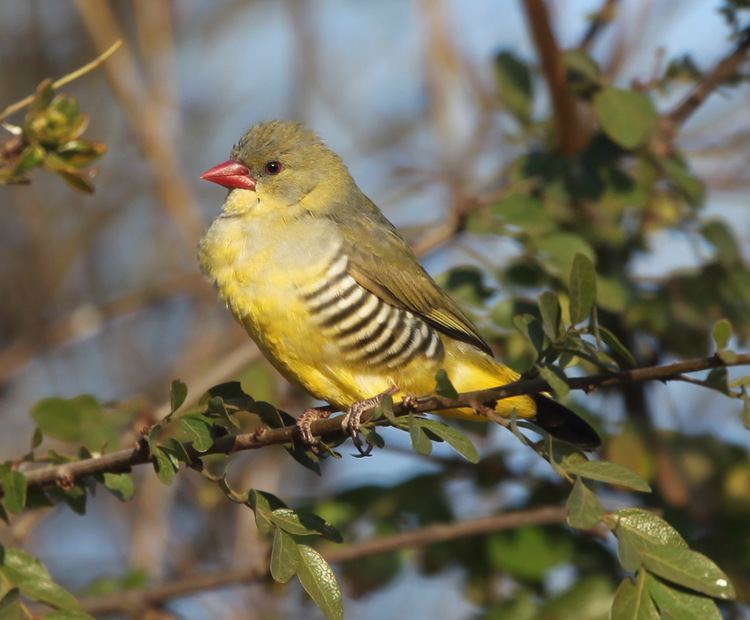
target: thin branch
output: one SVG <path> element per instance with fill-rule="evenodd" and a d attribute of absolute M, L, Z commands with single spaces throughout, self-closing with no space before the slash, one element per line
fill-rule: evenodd
<path fill-rule="evenodd" d="M 658 128 L 651 142 L 650 147 L 656 154 L 668 154 L 672 152 L 674 139 L 681 127 L 697 110 L 719 86 L 732 77 L 736 76 L 750 49 L 750 32 L 746 32 L 731 53 L 720 61 L 716 65 L 710 72 L 706 73 L 689 94 L 669 113 L 661 117 Z"/>
<path fill-rule="evenodd" d="M 567 511 L 564 507 L 552 506 L 543 506 L 538 508 L 516 511 L 454 523 L 434 524 L 408 532 L 376 538 L 342 547 L 334 548 L 323 552 L 325 559 L 332 564 L 346 563 L 367 557 L 409 548 L 414 548 L 531 525 L 550 525 L 566 523 Z M 163 603 L 168 600 L 204 590 L 262 581 L 270 578 L 268 567 L 264 566 L 230 570 L 215 574 L 186 576 L 176 581 L 141 590 L 135 590 L 80 599 L 82 609 L 93 614 L 117 612 L 137 613 L 142 610 Z"/>
<path fill-rule="evenodd" d="M 689 95 L 674 108 L 667 117 L 674 126 L 680 126 L 690 117 L 707 98 L 715 90 L 724 82 L 736 75 L 750 48 L 750 31 L 740 39 L 733 52 L 720 61 L 709 73 L 705 74 Z"/>
<path fill-rule="evenodd" d="M 161 202 L 166 213 L 183 238 L 185 250 L 192 252 L 203 228 L 203 224 L 194 194 L 185 176 L 184 169 L 168 131 L 169 119 L 164 117 L 163 110 L 155 105 L 153 94 L 145 83 L 132 50 L 129 45 L 124 45 L 123 50 L 106 68 L 111 85 L 150 164 Z M 75 5 L 91 38 L 97 47 L 103 47 L 106 41 L 116 38 L 122 38 L 122 32 L 116 15 L 110 3 L 93 0 L 75 0 Z"/>
<path fill-rule="evenodd" d="M 556 133 L 560 151 L 567 156 L 574 155 L 582 149 L 587 139 L 586 133 L 580 125 L 577 115 L 574 100 L 568 91 L 566 73 L 561 53 L 551 26 L 548 12 L 544 0 L 524 0 L 524 6 L 528 23 L 540 58 L 543 72 L 552 98 Z"/>
<path fill-rule="evenodd" d="M 612 22 L 616 13 L 619 0 L 605 0 L 602 6 L 591 19 L 588 27 L 578 46 L 579 49 L 588 50 L 591 46 L 594 40 L 603 29 L 606 26 Z"/>
<path fill-rule="evenodd" d="M 69 484 L 83 476 L 112 472 L 128 471 L 131 466 L 148 463 L 151 459 L 146 442 L 141 442 L 137 447 L 66 464 L 49 466 L 25 472 L 28 487 L 42 487 L 60 483 Z M 613 373 L 566 379 L 570 388 L 589 392 L 599 387 L 648 381 L 668 381 L 687 373 L 719 367 L 750 365 L 750 353 L 738 354 L 733 364 L 726 363 L 717 356 L 687 360 L 666 365 L 635 368 Z M 544 392 L 550 389 L 547 383 L 540 378 L 520 380 L 497 388 L 463 393 L 456 399 L 435 395 L 417 399 L 409 407 L 399 404 L 394 407 L 395 415 L 406 415 L 410 413 L 431 412 L 460 407 L 473 407 L 480 403 L 490 403 L 514 396 Z M 278 428 L 219 438 L 207 453 L 229 454 L 240 451 L 293 442 L 298 436 L 295 425 Z M 335 435 L 341 433 L 341 417 L 316 420 L 311 427 L 312 435 L 320 437 Z M 189 442 L 184 445 L 193 458 L 199 458 L 203 455 L 194 450 Z M 372 412 L 366 412 L 361 419 L 367 423 Z"/>
<path fill-rule="evenodd" d="M 69 83 L 98 68 L 120 48 L 123 42 L 119 39 L 92 61 L 81 67 L 53 82 L 52 87 L 54 90 L 58 90 Z M 0 121 L 4 120 L 8 117 L 28 106 L 33 102 L 35 95 L 29 95 L 23 99 L 6 107 L 0 114 Z"/>

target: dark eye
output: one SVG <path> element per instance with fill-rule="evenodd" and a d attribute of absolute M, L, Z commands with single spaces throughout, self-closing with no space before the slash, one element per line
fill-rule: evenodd
<path fill-rule="evenodd" d="M 270 174 L 275 175 L 281 172 L 283 168 L 282 162 L 277 161 L 270 161 L 265 164 L 265 171 Z"/>

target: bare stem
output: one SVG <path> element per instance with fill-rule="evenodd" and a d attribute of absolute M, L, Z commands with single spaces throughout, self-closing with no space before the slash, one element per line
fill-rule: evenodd
<path fill-rule="evenodd" d="M 69 83 L 96 69 L 100 66 L 116 52 L 122 45 L 122 41 L 120 38 L 106 50 L 90 62 L 53 82 L 52 87 L 54 90 L 58 90 Z M 23 99 L 6 107 L 0 114 L 0 121 L 25 108 L 33 102 L 35 95 L 29 95 Z"/>

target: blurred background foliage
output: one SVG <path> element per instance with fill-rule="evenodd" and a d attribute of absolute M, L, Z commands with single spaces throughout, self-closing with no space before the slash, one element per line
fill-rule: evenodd
<path fill-rule="evenodd" d="M 362 187 L 414 243 L 430 271 L 458 298 L 505 361 L 522 371 L 539 361 L 514 316 L 540 317 L 536 297 L 546 288 L 560 293 L 564 320 L 571 320 L 565 287 L 574 257 L 580 252 L 596 262 L 598 324 L 636 358 L 621 353 L 619 363 L 655 364 L 712 353 L 711 326 L 722 317 L 733 324 L 732 347 L 743 349 L 750 334 L 750 267 L 748 68 L 743 62 L 750 20 L 743 2 L 567 1 L 548 3 L 559 49 L 524 19 L 524 3 L 377 0 L 106 2 L 0 1 L 0 90 L 3 106 L 36 92 L 33 107 L 7 120 L 25 132 L 4 134 L 0 182 L 32 182 L 1 187 L 3 225 L 0 229 L 0 386 L 3 459 L 21 456 L 19 444 L 52 409 L 38 399 L 86 394 L 117 404 L 103 408 L 84 397 L 79 427 L 57 440 L 130 445 L 139 428 L 170 413 L 168 383 L 179 375 L 195 397 L 210 386 L 235 377 L 256 398 L 298 412 L 309 402 L 277 377 L 198 275 L 194 249 L 202 228 L 217 212 L 223 196 L 197 182 L 199 172 L 225 157 L 236 136 L 257 120 L 290 117 L 307 121 L 345 158 Z M 413 617 L 605 619 L 621 572 L 611 544 L 558 527 L 530 527 L 364 559 L 337 567 L 351 618 L 378 618 L 408 607 Z M 627 385 L 569 399 L 605 434 L 605 457 L 639 472 L 655 490 L 643 500 L 732 576 L 740 601 L 750 602 L 750 466 L 739 400 L 726 398 L 727 380 L 720 372 L 708 376 L 713 392 L 688 384 Z M 388 447 L 368 459 L 325 462 L 319 479 L 274 448 L 236 456 L 230 477 L 237 488 L 258 487 L 310 508 L 340 528 L 347 542 L 517 508 L 561 504 L 569 491 L 544 462 L 499 428 L 469 427 L 483 457 L 476 467 L 439 448 L 429 458 L 414 455 L 399 432 L 384 431 Z M 215 485 L 188 471 L 167 488 L 142 467 L 131 504 L 98 494 L 81 517 L 60 506 L 21 515 L 0 532 L 1 544 L 23 546 L 42 558 L 55 579 L 76 592 L 103 593 L 253 564 L 267 553 L 244 508 L 229 504 Z M 298 617 L 308 608 L 299 590 L 261 584 L 185 596 L 158 613 L 187 618 Z M 124 47 L 101 68 L 53 95 L 45 79 L 65 75 L 121 38 Z M 610 490 L 601 495 L 609 508 L 633 504 L 634 496 Z M 714 84 L 694 106 L 685 96 L 714 77 Z M 726 617 L 748 617 L 744 605 L 724 604 Z M 736 52 L 732 70 L 716 76 L 713 68 Z M 560 335 L 559 350 L 584 346 Z M 575 372 L 596 372 L 597 365 L 584 363 Z M 108 420 L 94 433 L 91 420 Z"/>

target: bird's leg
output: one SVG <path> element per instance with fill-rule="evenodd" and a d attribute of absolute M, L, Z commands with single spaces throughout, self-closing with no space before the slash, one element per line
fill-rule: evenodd
<path fill-rule="evenodd" d="M 378 406 L 386 395 L 392 395 L 398 391 L 397 386 L 393 386 L 384 392 L 373 397 L 356 402 L 351 405 L 342 419 L 341 426 L 343 431 L 351 437 L 357 449 L 361 456 L 366 456 L 370 454 L 373 446 L 368 442 L 365 448 L 360 438 L 361 418 L 364 412 Z"/>
<path fill-rule="evenodd" d="M 320 408 L 307 408 L 297 420 L 296 426 L 299 431 L 302 442 L 307 446 L 312 448 L 318 444 L 318 439 L 312 433 L 311 426 L 314 421 L 321 419 L 327 419 L 332 414 L 332 407 Z"/>

